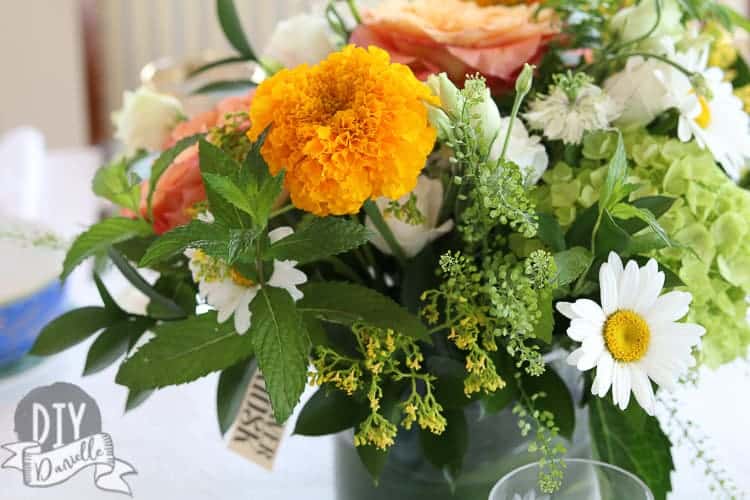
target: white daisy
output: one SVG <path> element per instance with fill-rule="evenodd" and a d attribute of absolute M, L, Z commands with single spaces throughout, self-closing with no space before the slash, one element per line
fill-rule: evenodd
<path fill-rule="evenodd" d="M 744 104 L 734 93 L 731 83 L 727 82 L 723 71 L 715 67 L 707 68 L 708 50 L 692 50 L 678 55 L 677 61 L 687 68 L 700 74 L 698 80 L 704 89 L 701 93 L 695 90 L 696 78 L 692 80 L 681 74 L 664 81 L 674 100 L 674 105 L 680 113 L 678 128 L 678 136 L 681 141 L 688 142 L 694 138 L 699 146 L 710 151 L 716 160 L 733 179 L 738 180 L 750 156 L 750 118 L 744 110 Z"/>
<path fill-rule="evenodd" d="M 595 85 L 583 74 L 573 75 L 557 75 L 556 84 L 550 88 L 549 94 L 540 96 L 529 104 L 529 111 L 524 114 L 524 118 L 532 129 L 542 130 L 544 135 L 551 140 L 561 140 L 567 144 L 581 144 L 584 133 L 608 128 L 611 122 L 619 117 L 622 110 L 621 106 L 599 87 Z"/>
<path fill-rule="evenodd" d="M 687 314 L 692 297 L 689 292 L 673 291 L 660 296 L 665 278 L 653 258 L 641 269 L 635 261 L 629 261 L 624 269 L 621 259 L 614 253 L 610 253 L 608 261 L 600 267 L 601 306 L 590 299 L 580 299 L 573 303 L 559 302 L 556 309 L 572 321 L 567 331 L 568 337 L 583 344 L 569 355 L 568 363 L 583 371 L 597 367 L 592 389 L 593 394 L 603 398 L 612 387 L 613 401 L 623 410 L 627 408 L 632 390 L 637 401 L 650 415 L 654 414 L 655 399 L 651 381 L 671 391 L 678 377 L 688 368 L 696 364 L 691 352 L 706 331 L 701 325 L 676 322 Z"/>
<path fill-rule="evenodd" d="M 194 279 L 199 285 L 199 295 L 208 304 L 218 311 L 218 322 L 223 323 L 233 316 L 236 331 L 240 334 L 245 334 L 251 325 L 250 304 L 260 290 L 260 286 L 243 276 L 234 269 L 217 259 L 210 257 L 200 250 L 190 249 L 184 253 L 190 259 L 189 266 Z M 265 285 L 285 289 L 295 301 L 302 299 L 303 293 L 296 287 L 307 282 L 307 275 L 295 267 L 298 262 L 289 260 L 274 260 L 272 275 Z M 273 243 L 294 233 L 293 229 L 289 227 L 281 227 L 269 232 L 269 239 Z"/>

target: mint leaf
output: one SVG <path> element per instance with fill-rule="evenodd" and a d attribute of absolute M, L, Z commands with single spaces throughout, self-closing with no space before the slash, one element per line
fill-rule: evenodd
<path fill-rule="evenodd" d="M 138 215 L 140 208 L 141 186 L 140 187 L 141 178 L 131 170 L 134 164 L 145 156 L 144 152 L 130 157 L 122 157 L 98 169 L 92 182 L 92 189 L 95 194 L 112 202 L 117 205 L 129 209 Z"/>
<path fill-rule="evenodd" d="M 421 321 L 391 299 L 371 289 L 358 285 L 336 282 L 315 282 L 305 285 L 302 290 L 305 296 L 297 303 L 297 307 L 301 312 L 312 314 L 321 319 L 326 321 L 348 325 L 361 321 L 379 328 L 391 328 L 398 332 L 419 340 L 429 340 L 429 335 L 427 329 Z"/>
<path fill-rule="evenodd" d="M 89 257 L 104 252 L 111 246 L 137 236 L 146 236 L 152 233 L 150 225 L 142 220 L 132 219 L 121 217 L 113 217 L 102 221 L 92 226 L 76 238 L 68 251 L 63 264 L 63 270 L 61 276 L 63 280 L 81 263 Z"/>
<path fill-rule="evenodd" d="M 229 229 L 218 223 L 208 223 L 195 219 L 187 224 L 175 228 L 156 239 L 149 247 L 139 263 L 139 267 L 147 267 L 180 253 L 189 248 L 201 249 L 209 255 L 224 260 L 228 260 L 228 251 Z"/>
<path fill-rule="evenodd" d="M 558 252 L 562 251 L 566 248 L 565 237 L 564 233 L 557 219 L 549 214 L 537 214 L 538 218 L 538 231 L 537 235 L 539 239 L 553 251 Z"/>
<path fill-rule="evenodd" d="M 216 400 L 217 414 L 220 431 L 222 435 L 230 428 L 234 421 L 242 403 L 247 387 L 253 375 L 257 369 L 257 361 L 252 357 L 251 359 L 241 361 L 223 370 L 220 375 L 217 390 Z"/>
<path fill-rule="evenodd" d="M 450 477 L 455 478 L 460 474 L 466 452 L 468 448 L 469 436 L 468 426 L 463 409 L 447 409 L 443 411 L 447 422 L 445 431 L 441 435 L 436 435 L 425 429 L 420 429 L 420 443 L 426 459 L 433 465 L 439 469 L 449 471 Z"/>
<path fill-rule="evenodd" d="M 280 423 L 286 421 L 297 404 L 306 384 L 310 341 L 302 319 L 289 293 L 282 289 L 265 286 L 259 292 L 251 304 L 252 322 L 251 328 L 247 335 L 251 339 L 261 371 L 265 377 L 267 391 L 271 400 L 275 418 Z"/>
<path fill-rule="evenodd" d="M 654 214 L 647 209 L 641 208 L 625 203 L 618 203 L 609 211 L 614 218 L 625 220 L 632 219 L 638 219 L 647 224 L 654 232 L 668 247 L 677 246 L 658 222 Z"/>
<path fill-rule="evenodd" d="M 601 190 L 599 202 L 599 212 L 601 214 L 620 200 L 625 183 L 627 172 L 627 158 L 621 133 L 618 132 L 618 136 L 617 145 L 613 156 L 609 163 L 607 170 L 607 176 Z"/>
<path fill-rule="evenodd" d="M 607 256 L 611 250 L 619 254 L 623 253 L 628 247 L 632 237 L 617 224 L 608 211 L 605 211 L 602 215 L 600 225 L 595 238 L 596 246 L 596 257 L 602 258 Z"/>
<path fill-rule="evenodd" d="M 31 350 L 31 354 L 42 356 L 46 356 L 58 353 L 84 340 L 98 331 L 118 321 L 122 317 L 113 314 L 104 308 L 91 306 L 72 310 L 58 317 L 44 327 Z"/>
<path fill-rule="evenodd" d="M 353 427 L 367 417 L 369 410 L 367 405 L 337 389 L 324 386 L 319 389 L 308 401 L 302 409 L 295 425 L 294 434 L 308 436 L 319 436 L 337 433 Z"/>
<path fill-rule="evenodd" d="M 371 236 L 371 232 L 360 223 L 340 218 L 328 217 L 330 218 L 316 218 L 311 222 L 295 233 L 274 243 L 267 251 L 265 255 L 266 259 L 293 260 L 302 264 L 325 258 L 332 255 L 339 254 L 360 246 L 368 241 Z"/>
<path fill-rule="evenodd" d="M 98 336 L 89 349 L 83 372 L 84 376 L 96 373 L 108 367 L 126 353 L 133 338 L 137 338 L 153 325 L 153 321 L 143 317 L 130 317 L 108 327 Z"/>
<path fill-rule="evenodd" d="M 208 188 L 216 192 L 235 207 L 241 210 L 249 215 L 254 216 L 254 212 L 247 194 L 242 191 L 230 178 L 207 172 L 203 172 L 202 177 Z"/>
<path fill-rule="evenodd" d="M 207 198 L 210 210 L 217 222 L 231 228 L 242 228 L 249 227 L 251 223 L 249 216 L 230 203 L 221 193 L 213 189 L 208 178 L 212 173 L 215 177 L 222 177 L 227 179 L 234 180 L 240 176 L 241 166 L 225 152 L 219 148 L 204 140 L 199 141 L 199 157 L 201 173 L 206 189 Z"/>
<path fill-rule="evenodd" d="M 253 145 L 243 164 L 242 175 L 240 185 L 247 186 L 247 191 L 250 197 L 256 225 L 265 226 L 273 208 L 282 192 L 284 177 L 283 171 L 274 177 L 270 173 L 269 168 L 261 153 L 261 148 L 270 129 L 267 128 Z"/>
<path fill-rule="evenodd" d="M 558 286 L 564 286 L 570 284 L 580 277 L 589 267 L 592 260 L 592 256 L 590 251 L 583 247 L 575 247 L 555 254 L 553 255 L 557 269 L 557 282 Z"/>
<path fill-rule="evenodd" d="M 645 482 L 657 500 L 665 500 L 671 489 L 670 473 L 674 468 L 671 453 L 671 442 L 662 430 L 657 419 L 647 415 L 637 403 L 632 402 L 624 412 L 613 405 L 609 398 L 592 397 L 589 404 L 590 426 L 595 457 L 603 461 L 623 468 L 633 473 Z"/>
<path fill-rule="evenodd" d="M 216 312 L 211 312 L 183 320 L 162 323 L 153 330 L 155 338 L 142 346 L 122 364 L 116 378 L 116 382 L 136 391 L 186 383 L 216 371 L 226 368 L 251 355 L 253 351 L 251 339 L 247 336 L 241 336 L 236 333 L 231 321 L 218 325 Z"/>
<path fill-rule="evenodd" d="M 151 168 L 151 172 L 149 182 L 149 186 L 150 190 L 148 196 L 148 214 L 150 219 L 152 214 L 152 198 L 160 178 L 167 169 L 184 150 L 196 143 L 202 134 L 197 134 L 192 136 L 184 138 L 176 143 L 173 147 L 163 152 L 154 162 Z"/>

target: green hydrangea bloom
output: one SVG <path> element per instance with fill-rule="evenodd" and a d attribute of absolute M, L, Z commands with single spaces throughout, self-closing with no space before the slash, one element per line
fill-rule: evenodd
<path fill-rule="evenodd" d="M 739 187 L 725 175 L 708 150 L 703 150 L 694 142 L 684 143 L 667 137 L 650 135 L 646 130 L 627 131 L 624 138 L 631 168 L 629 181 L 642 186 L 632 195 L 633 199 L 659 194 L 677 198 L 675 204 L 659 221 L 671 237 L 691 250 L 669 248 L 656 252 L 655 256 L 664 265 L 676 272 L 694 296 L 688 320 L 703 325 L 707 331 L 700 354 L 701 361 L 712 368 L 745 355 L 750 344 L 750 325 L 747 320 L 747 298 L 750 292 L 750 192 Z M 563 226 L 569 226 L 581 211 L 596 202 L 606 173 L 606 161 L 614 151 L 616 140 L 615 134 L 590 134 L 584 142 L 582 166 L 574 168 L 560 162 L 543 175 L 543 184 L 536 192 L 539 210 L 556 216 Z"/>

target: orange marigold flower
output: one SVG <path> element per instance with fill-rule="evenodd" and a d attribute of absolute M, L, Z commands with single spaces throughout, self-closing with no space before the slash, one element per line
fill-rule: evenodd
<path fill-rule="evenodd" d="M 437 104 L 437 100 L 426 86 L 416 78 L 407 66 L 391 63 L 388 53 L 376 47 L 365 49 L 348 46 L 315 66 L 302 65 L 290 70 L 283 70 L 261 84 L 254 97 L 250 111 L 252 127 L 247 133 L 253 141 L 271 124 L 271 129 L 261 151 L 273 175 L 286 168 L 285 184 L 295 206 L 320 216 L 356 213 L 367 199 L 383 196 L 397 199 L 412 190 L 436 139 L 436 130 L 429 125 L 425 101 Z"/>

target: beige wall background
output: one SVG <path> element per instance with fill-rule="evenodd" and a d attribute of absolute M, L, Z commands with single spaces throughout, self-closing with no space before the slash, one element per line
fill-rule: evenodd
<path fill-rule="evenodd" d="M 94 12 L 98 57 L 101 73 L 98 104 L 103 111 L 119 108 L 123 90 L 138 86 L 140 69 L 147 63 L 165 57 L 184 58 L 209 49 L 221 54 L 230 51 L 220 31 L 214 12 L 214 0 L 0 0 L 0 107 L 0 133 L 17 125 L 31 125 L 43 130 L 50 147 L 82 146 L 88 143 L 88 126 L 89 108 L 86 98 L 83 47 L 82 6 Z M 278 20 L 325 2 L 321 0 L 235 0 L 243 22 L 256 50 L 261 50 Z M 748 0 L 726 0 L 738 8 L 746 11 Z"/>

